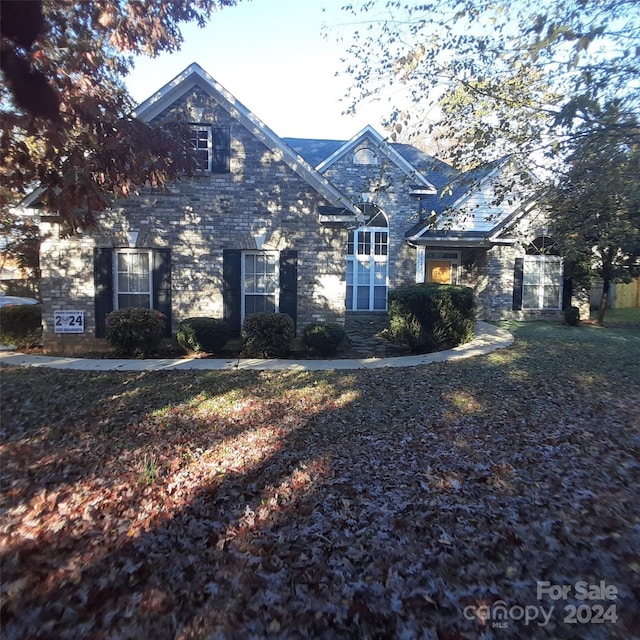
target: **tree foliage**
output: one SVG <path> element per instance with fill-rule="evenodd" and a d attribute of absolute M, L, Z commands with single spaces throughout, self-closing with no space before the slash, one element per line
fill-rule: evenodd
<path fill-rule="evenodd" d="M 450 159 L 463 169 L 513 152 L 529 160 L 538 150 L 557 150 L 557 144 L 573 134 L 577 126 L 600 130 L 606 122 L 607 104 L 638 115 L 640 111 L 639 55 L 640 19 L 635 0 L 541 0 L 532 5 L 520 0 L 511 3 L 488 0 L 441 0 L 419 3 L 373 0 L 348 5 L 344 8 L 361 24 L 344 59 L 346 72 L 352 76 L 351 109 L 368 97 L 388 98 L 390 105 L 389 125 L 393 138 L 418 133 L 428 136 L 435 133 L 454 141 L 445 146 Z M 617 129 L 622 137 L 628 134 L 628 128 Z"/>
<path fill-rule="evenodd" d="M 603 293 L 598 316 L 599 324 L 603 322 L 608 299 L 609 284 L 618 281 L 627 281 L 640 273 L 640 127 L 636 127 L 634 135 L 623 141 L 616 134 L 615 119 L 601 130 L 591 129 L 574 141 L 567 172 L 549 192 L 548 201 L 552 217 L 552 233 L 561 246 L 563 254 L 584 273 L 603 280 Z"/>
<path fill-rule="evenodd" d="M 2 1 L 1 6 L 0 156 L 2 191 L 0 204 L 6 206 L 19 196 L 39 186 L 42 190 L 41 199 L 47 210 L 59 213 L 70 231 L 93 224 L 92 212 L 108 206 L 111 197 L 126 196 L 137 186 L 147 183 L 159 187 L 194 168 L 183 125 L 171 124 L 161 129 L 152 127 L 131 117 L 133 104 L 122 80 L 133 67 L 135 54 L 154 55 L 179 49 L 182 42 L 181 23 L 195 22 L 202 27 L 215 9 L 236 4 L 236 0 L 86 0 L 79 1 L 39 0 L 31 2 Z"/>

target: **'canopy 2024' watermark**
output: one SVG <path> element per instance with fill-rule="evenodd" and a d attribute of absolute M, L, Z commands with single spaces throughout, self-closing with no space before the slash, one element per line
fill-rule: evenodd
<path fill-rule="evenodd" d="M 618 589 L 615 585 L 607 584 L 603 579 L 595 584 L 584 581 L 578 581 L 573 584 L 554 584 L 548 581 L 537 581 L 536 596 L 538 604 L 510 605 L 501 599 L 490 604 L 472 605 L 465 607 L 463 614 L 466 620 L 476 620 L 484 625 L 489 624 L 494 628 L 507 628 L 511 622 L 527 625 L 547 626 L 554 616 L 561 616 L 561 621 L 565 624 L 615 624 L 618 619 L 617 605 Z"/>

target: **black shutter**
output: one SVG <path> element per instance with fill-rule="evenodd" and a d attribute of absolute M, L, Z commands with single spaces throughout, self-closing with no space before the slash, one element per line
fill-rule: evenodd
<path fill-rule="evenodd" d="M 515 260 L 513 294 L 513 310 L 521 310 L 523 302 L 523 272 L 524 258 L 516 258 Z"/>
<path fill-rule="evenodd" d="M 153 251 L 153 307 L 158 311 L 162 312 L 166 317 L 165 337 L 171 337 L 172 333 L 171 324 L 171 253 L 170 249 L 157 249 Z"/>
<path fill-rule="evenodd" d="M 227 126 L 216 126 L 212 128 L 212 165 L 211 169 L 213 173 L 225 173 L 230 171 L 230 128 Z"/>
<path fill-rule="evenodd" d="M 223 250 L 223 316 L 229 327 L 233 336 L 240 336 L 241 326 L 241 307 L 242 303 L 241 278 L 241 250 L 235 249 Z"/>
<path fill-rule="evenodd" d="M 573 280 L 570 278 L 564 278 L 563 281 L 562 304 L 562 309 L 564 310 L 572 306 L 573 284 Z"/>
<path fill-rule="evenodd" d="M 293 250 L 287 250 L 280 253 L 280 289 L 279 312 L 287 314 L 291 316 L 295 323 L 297 319 L 297 251 Z"/>
<path fill-rule="evenodd" d="M 110 248 L 94 248 L 94 280 L 95 294 L 94 298 L 95 304 L 95 334 L 97 338 L 105 338 L 105 323 L 106 315 L 113 310 L 113 250 Z"/>

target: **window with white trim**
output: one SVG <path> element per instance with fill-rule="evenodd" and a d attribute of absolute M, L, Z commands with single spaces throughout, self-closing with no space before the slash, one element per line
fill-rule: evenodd
<path fill-rule="evenodd" d="M 191 146 L 195 153 L 198 171 L 205 173 L 224 173 L 230 171 L 230 131 L 228 126 L 192 125 Z"/>
<path fill-rule="evenodd" d="M 114 309 L 124 309 L 133 307 L 144 308 L 152 308 L 153 300 L 152 301 L 153 280 L 151 251 L 131 249 L 116 249 L 114 253 Z"/>
<path fill-rule="evenodd" d="M 259 313 L 269 312 L 274 313 L 278 312 L 279 286 L 279 254 L 275 252 L 261 252 L 244 252 L 242 256 L 242 322 L 247 316 Z"/>
<path fill-rule="evenodd" d="M 523 262 L 523 277 L 522 308 L 527 309 L 561 309 L 562 301 L 562 284 L 563 270 L 562 259 L 557 256 L 542 255 L 538 256 L 532 256 L 526 255 Z"/>
<path fill-rule="evenodd" d="M 546 236 L 539 236 L 527 247 L 523 262 L 522 293 L 522 309 L 541 309 L 560 310 L 562 305 L 563 263 L 553 239 Z"/>
<path fill-rule="evenodd" d="M 346 298 L 346 307 L 348 311 L 383 311 L 387 309 L 388 271 L 388 227 L 376 226 L 365 226 L 349 232 L 347 249 Z M 382 214 L 378 214 L 372 222 L 379 224 L 387 222 Z"/>

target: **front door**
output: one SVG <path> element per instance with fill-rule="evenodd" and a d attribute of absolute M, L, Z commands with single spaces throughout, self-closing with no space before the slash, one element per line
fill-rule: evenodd
<path fill-rule="evenodd" d="M 451 284 L 453 280 L 452 277 L 452 263 L 447 260 L 430 260 L 427 264 L 427 270 L 428 282 L 443 284 Z"/>

